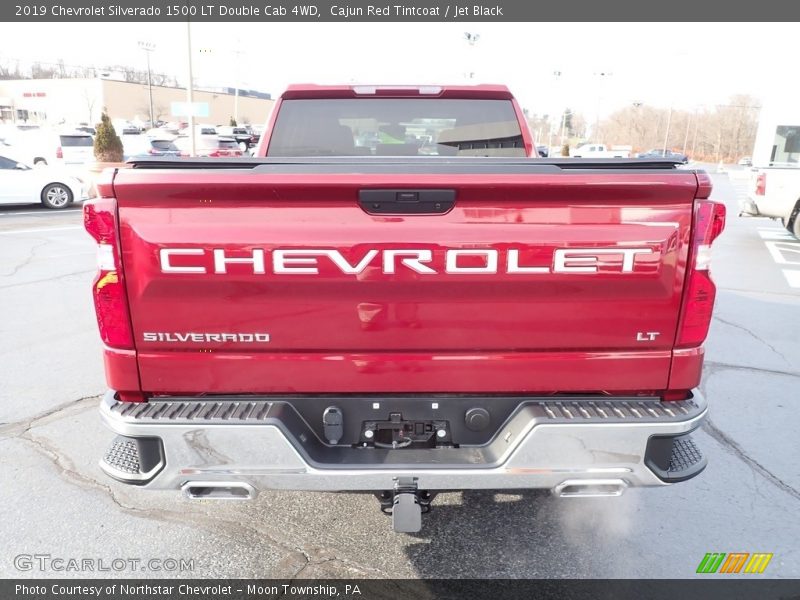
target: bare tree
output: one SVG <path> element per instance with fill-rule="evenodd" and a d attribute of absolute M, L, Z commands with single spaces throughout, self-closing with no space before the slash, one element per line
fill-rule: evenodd
<path fill-rule="evenodd" d="M 751 96 L 739 95 L 732 97 L 728 103 L 705 110 L 679 110 L 635 104 L 612 113 L 602 124 L 603 141 L 610 144 L 631 144 L 636 152 L 661 147 L 666 143 L 669 149 L 689 152 L 694 158 L 702 160 L 727 161 L 734 160 L 752 151 L 757 126 L 759 102 Z M 666 130 L 669 122 L 669 134 Z"/>
<path fill-rule="evenodd" d="M 96 97 L 91 96 L 88 89 L 83 89 L 82 95 L 86 104 L 88 112 L 88 118 L 87 123 L 91 126 L 94 122 L 93 117 L 94 113 L 93 111 L 96 101 Z"/>

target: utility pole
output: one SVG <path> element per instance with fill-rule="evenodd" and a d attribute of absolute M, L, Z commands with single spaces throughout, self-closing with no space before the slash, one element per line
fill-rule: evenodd
<path fill-rule="evenodd" d="M 153 105 L 152 86 L 150 60 L 150 53 L 154 51 L 156 46 L 151 42 L 139 41 L 138 44 L 139 48 L 145 51 L 147 59 L 147 69 L 148 83 L 149 101 L 150 123 L 150 128 L 156 127 L 155 126 Z"/>
<path fill-rule="evenodd" d="M 665 137 L 664 141 L 663 148 L 664 155 L 666 155 L 666 150 L 667 148 L 670 131 L 672 112 L 672 105 L 670 105 L 669 110 Z"/>
<path fill-rule="evenodd" d="M 695 151 L 698 131 L 698 126 L 699 122 L 697 118 L 697 108 L 695 111 L 695 123 L 693 137 L 692 150 L 692 154 L 694 157 Z"/>
<path fill-rule="evenodd" d="M 687 116 L 687 123 L 684 141 L 682 150 L 682 154 L 686 155 L 686 149 L 688 144 L 688 140 L 691 121 L 691 117 Z M 696 121 L 697 108 L 695 108 L 694 115 Z"/>

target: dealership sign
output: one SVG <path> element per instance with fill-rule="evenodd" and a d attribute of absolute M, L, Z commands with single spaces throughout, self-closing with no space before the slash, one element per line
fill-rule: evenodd
<path fill-rule="evenodd" d="M 184 102 L 171 102 L 171 112 L 172 116 L 184 116 L 207 117 L 209 116 L 209 105 L 205 102 L 196 102 L 192 103 Z"/>

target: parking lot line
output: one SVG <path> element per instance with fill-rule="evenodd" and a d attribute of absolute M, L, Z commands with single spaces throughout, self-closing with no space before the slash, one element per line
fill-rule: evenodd
<path fill-rule="evenodd" d="M 788 283 L 790 287 L 795 288 L 800 288 L 800 270 L 795 270 L 783 269 L 783 273 L 786 278 Z"/>
<path fill-rule="evenodd" d="M 791 241 L 795 239 L 793 235 L 784 229 L 774 228 L 766 229 L 768 228 L 759 228 L 759 234 L 762 239 L 769 240 L 784 240 Z"/>
<path fill-rule="evenodd" d="M 765 245 L 772 256 L 774 261 L 778 264 L 800 265 L 800 244 L 789 242 L 784 242 L 766 241 Z"/>
<path fill-rule="evenodd" d="M 74 230 L 83 229 L 83 226 L 69 226 L 67 227 L 53 227 L 25 229 L 5 231 L 0 231 L 0 235 L 9 235 L 16 234 L 35 233 L 57 231 Z"/>
<path fill-rule="evenodd" d="M 63 209 L 57 212 L 51 211 L 46 211 L 39 210 L 33 211 L 11 212 L 4 212 L 0 213 L 0 217 L 11 217 L 21 215 L 30 215 L 53 216 L 68 214 L 75 212 L 81 212 L 82 208 L 76 208 L 74 209 Z"/>

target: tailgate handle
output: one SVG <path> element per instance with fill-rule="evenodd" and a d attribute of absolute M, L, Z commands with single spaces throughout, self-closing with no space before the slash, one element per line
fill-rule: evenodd
<path fill-rule="evenodd" d="M 359 204 L 364 211 L 371 214 L 444 214 L 450 211 L 455 205 L 455 190 L 447 189 L 414 190 L 404 189 L 370 189 L 359 191 Z"/>

